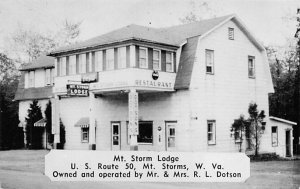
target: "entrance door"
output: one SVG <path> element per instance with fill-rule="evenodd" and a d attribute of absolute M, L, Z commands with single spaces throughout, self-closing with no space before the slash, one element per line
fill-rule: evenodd
<path fill-rule="evenodd" d="M 290 134 L 290 130 L 286 130 L 286 156 L 289 157 L 291 156 L 291 145 Z"/>
<path fill-rule="evenodd" d="M 176 148 L 176 122 L 167 122 L 166 125 L 166 150 L 169 151 L 174 151 Z"/>
<path fill-rule="evenodd" d="M 112 123 L 112 150 L 117 151 L 121 149 L 120 140 L 120 123 Z"/>

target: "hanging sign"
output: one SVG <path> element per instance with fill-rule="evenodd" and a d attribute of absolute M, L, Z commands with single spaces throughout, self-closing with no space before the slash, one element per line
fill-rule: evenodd
<path fill-rule="evenodd" d="M 67 95 L 72 96 L 80 96 L 85 97 L 89 96 L 89 85 L 83 85 L 71 84 L 67 84 Z"/>
<path fill-rule="evenodd" d="M 138 93 L 135 91 L 130 91 L 128 96 L 129 98 L 129 125 L 128 129 L 129 135 L 138 135 Z"/>
<path fill-rule="evenodd" d="M 96 72 L 92 73 L 88 73 L 84 74 L 81 75 L 81 83 L 90 83 L 97 82 L 98 80 L 98 73 Z"/>

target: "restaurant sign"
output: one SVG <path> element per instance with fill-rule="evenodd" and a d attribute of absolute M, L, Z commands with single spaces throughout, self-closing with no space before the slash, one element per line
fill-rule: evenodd
<path fill-rule="evenodd" d="M 80 96 L 85 97 L 89 96 L 89 85 L 83 85 L 71 84 L 67 84 L 67 95 L 72 96 Z"/>

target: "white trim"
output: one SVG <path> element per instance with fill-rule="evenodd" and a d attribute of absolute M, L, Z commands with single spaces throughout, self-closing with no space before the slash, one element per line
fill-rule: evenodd
<path fill-rule="evenodd" d="M 269 116 L 269 120 L 270 119 L 281 122 L 286 123 L 292 125 L 297 125 L 297 123 L 295 122 L 290 121 L 280 118 L 272 116 Z"/>

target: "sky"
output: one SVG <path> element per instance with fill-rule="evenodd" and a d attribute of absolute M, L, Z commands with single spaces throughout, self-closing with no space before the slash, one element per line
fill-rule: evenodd
<path fill-rule="evenodd" d="M 63 21 L 67 19 L 73 22 L 82 22 L 81 29 L 80 40 L 85 40 L 108 32 L 130 24 L 136 24 L 153 27 L 164 27 L 181 24 L 179 18 L 183 17 L 191 11 L 204 18 L 208 18 L 212 16 L 222 16 L 230 14 L 236 14 L 247 27 L 254 36 L 265 45 L 284 45 L 287 38 L 292 38 L 296 30 L 295 23 L 291 20 L 282 18 L 295 16 L 297 8 L 300 8 L 300 1 L 290 0 L 207 0 L 209 11 L 199 6 L 205 1 L 199 0 L 100 0 L 0 0 L 0 52 L 6 49 L 6 41 L 18 27 L 41 32 L 55 32 L 61 26 Z"/>

